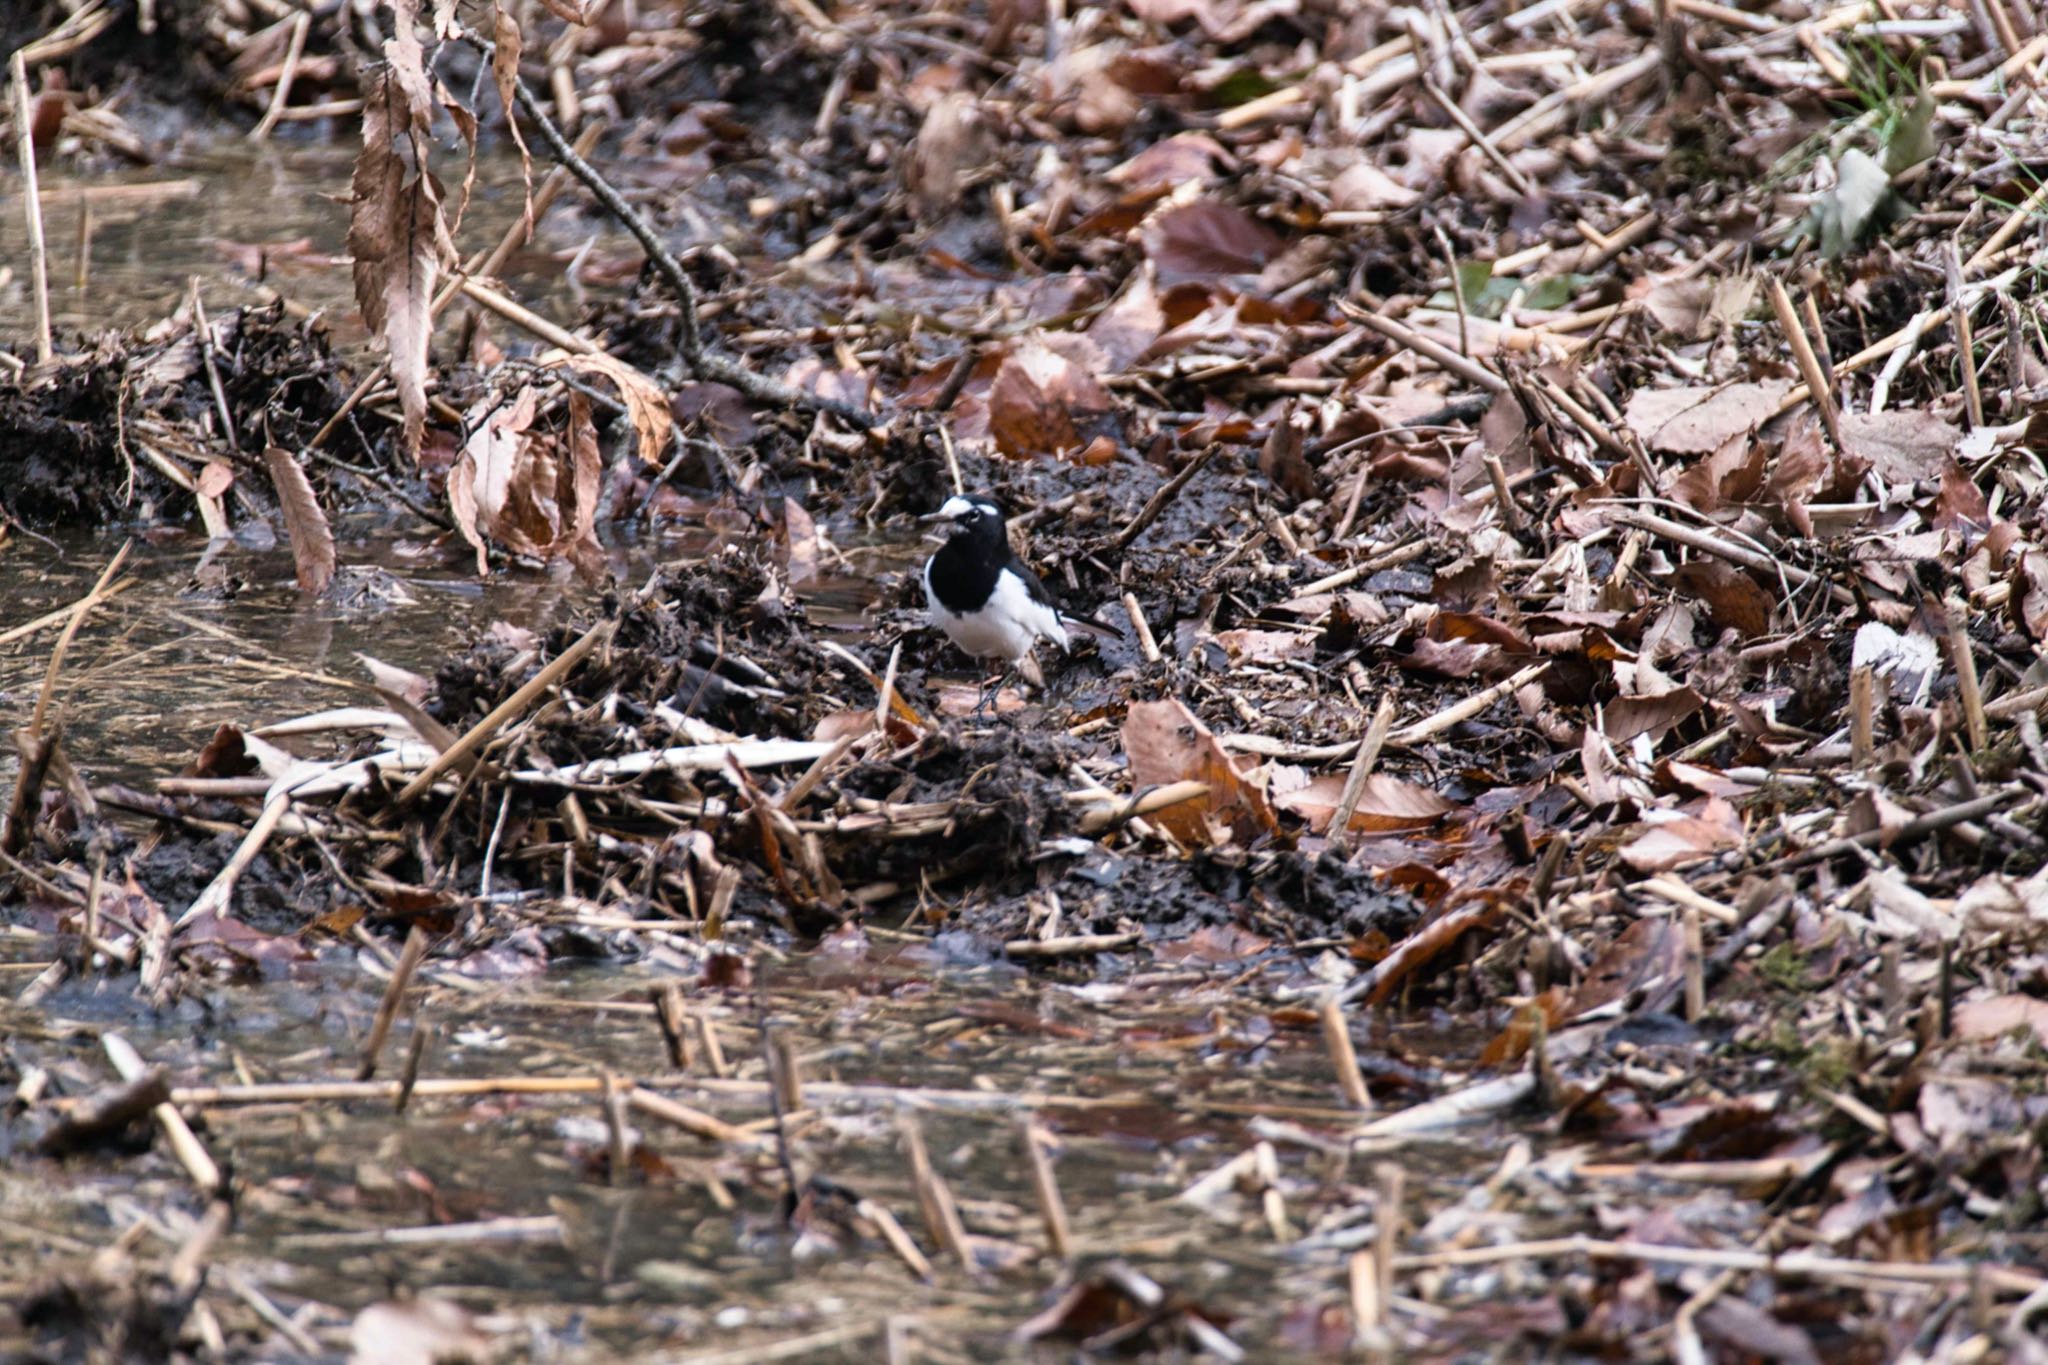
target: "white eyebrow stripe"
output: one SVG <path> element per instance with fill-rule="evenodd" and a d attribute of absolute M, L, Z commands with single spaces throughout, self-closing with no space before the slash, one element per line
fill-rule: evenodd
<path fill-rule="evenodd" d="M 944 518 L 956 519 L 974 510 L 977 504 L 965 497 L 956 495 L 949 498 L 940 508 L 937 515 Z"/>

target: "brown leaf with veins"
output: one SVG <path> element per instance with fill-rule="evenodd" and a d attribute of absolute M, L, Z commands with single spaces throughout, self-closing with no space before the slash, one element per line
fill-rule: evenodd
<path fill-rule="evenodd" d="M 347 238 L 357 301 L 369 330 L 383 336 L 403 415 L 403 439 L 407 453 L 417 460 L 425 424 L 428 348 L 432 330 L 431 300 L 440 268 L 455 256 L 442 213 L 440 186 L 426 169 L 425 129 L 432 110 L 423 69 L 408 69 L 396 55 L 390 65 L 371 78 L 365 90 L 364 145 L 354 168 L 351 186 L 351 220 Z M 418 54 L 417 39 L 386 41 L 387 54 Z M 410 24 L 400 24 L 400 35 L 411 34 Z"/>
<path fill-rule="evenodd" d="M 1989 505 L 1984 493 L 1952 456 L 1942 468 L 1940 486 L 1929 518 L 1936 529 L 1980 531 L 1988 530 L 1990 523 Z"/>
<path fill-rule="evenodd" d="M 1621 860 L 1634 870 L 1647 873 L 1667 870 L 1739 845 L 1744 833 L 1740 817 L 1733 806 L 1719 797 L 1710 797 L 1698 806 L 1696 813 L 1654 823 L 1644 822 L 1643 833 L 1622 850 Z"/>
<path fill-rule="evenodd" d="M 1139 238 L 1148 257 L 1156 263 L 1161 282 L 1256 273 L 1282 252 L 1283 241 L 1244 210 L 1212 200 L 1198 200 L 1186 204 L 1166 207 L 1152 214 L 1139 229 Z"/>
<path fill-rule="evenodd" d="M 637 369 L 602 352 L 559 356 L 547 363 L 609 379 L 624 402 L 637 437 L 637 448 L 642 461 L 651 467 L 660 467 L 672 433 L 673 421 L 669 398 L 660 385 Z"/>
<path fill-rule="evenodd" d="M 1961 430 L 1923 410 L 1892 410 L 1874 415 L 1846 413 L 1840 419 L 1842 443 L 1846 452 L 1868 462 L 1872 470 L 1889 483 L 1911 483 L 1938 477 L 1961 441 Z"/>
<path fill-rule="evenodd" d="M 1182 802 L 1146 817 L 1190 847 L 1211 847 L 1235 841 L 1244 844 L 1278 829 L 1273 809 L 1262 789 L 1242 773 L 1211 731 L 1178 700 L 1135 703 L 1128 708 L 1122 732 L 1134 790 L 1186 780 L 1206 782 L 1211 790 L 1203 800 Z"/>
<path fill-rule="evenodd" d="M 1675 726 L 1699 710 L 1704 704 L 1704 698 L 1691 687 L 1682 687 L 1654 696 L 1619 697 L 1602 706 L 1603 732 L 1617 747 L 1626 744 L 1639 735 L 1649 735 L 1653 743 L 1660 741 Z"/>
<path fill-rule="evenodd" d="M 1114 400 L 1089 371 L 1035 337 L 1016 347 L 1002 362 L 990 390 L 988 401 L 989 430 L 1000 453 L 1012 460 L 1064 455 L 1084 446 L 1083 432 L 1089 424 L 1114 410 Z"/>
<path fill-rule="evenodd" d="M 1706 454 L 1735 437 L 1747 435 L 1774 414 L 1780 401 L 1793 387 L 1790 381 L 1777 380 L 1720 386 L 1637 391 L 1626 404 L 1624 423 L 1654 449 L 1676 454 Z"/>
<path fill-rule="evenodd" d="M 1102 350 L 1106 363 L 1105 373 L 1120 374 L 1145 355 L 1166 328 L 1167 322 L 1154 282 L 1154 268 L 1148 260 L 1134 270 L 1122 291 L 1090 322 L 1085 335 Z"/>
<path fill-rule="evenodd" d="M 265 449 L 262 457 L 278 497 L 287 536 L 294 555 L 296 580 L 301 591 L 318 594 L 326 589 L 336 571 L 337 561 L 333 533 L 305 472 L 289 451 L 273 446 Z"/>
<path fill-rule="evenodd" d="M 500 99 L 505 122 L 518 151 L 522 172 L 524 229 L 530 238 L 534 229 L 532 166 L 530 152 L 519 126 L 516 87 L 523 37 L 519 24 L 506 8 L 506 0 L 495 0 L 493 7 L 493 31 L 494 45 L 491 66 L 494 83 Z"/>
<path fill-rule="evenodd" d="M 1767 460 L 1765 447 L 1746 432 L 1731 437 L 1704 458 L 1692 464 L 1671 485 L 1671 496 L 1700 512 L 1713 512 L 1749 501 L 1762 486 Z"/>
<path fill-rule="evenodd" d="M 1208 184 L 1237 167 L 1238 159 L 1212 137 L 1201 132 L 1182 132 L 1154 143 L 1106 173 L 1103 179 L 1122 188 L 1139 189 L 1157 185 L 1172 187 L 1187 183 Z"/>
<path fill-rule="evenodd" d="M 1452 803 L 1433 790 L 1385 773 L 1372 773 L 1366 778 L 1349 824 L 1353 832 L 1383 833 L 1426 828 L 1457 808 Z M 1276 774 L 1274 805 L 1305 820 L 1313 833 L 1327 834 L 1338 808 L 1347 776 L 1341 773 L 1322 775 L 1283 790 Z"/>
<path fill-rule="evenodd" d="M 1681 566 L 1673 576 L 1675 585 L 1682 595 L 1701 601 L 1706 607 L 1713 624 L 1720 629 L 1732 629 L 1747 638 L 1761 637 L 1770 630 L 1775 599 L 1744 572 L 1718 560 L 1693 560 Z"/>

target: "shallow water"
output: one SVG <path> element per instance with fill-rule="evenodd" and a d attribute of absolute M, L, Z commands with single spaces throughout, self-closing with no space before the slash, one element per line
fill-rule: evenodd
<path fill-rule="evenodd" d="M 61 338 L 154 324 L 184 305 L 196 277 L 209 310 L 269 303 L 274 295 L 321 315 L 344 347 L 363 340 L 345 245 L 354 144 L 346 139 L 330 144 L 252 144 L 233 140 L 175 149 L 156 165 L 110 173 L 73 173 L 59 163 L 40 171 L 53 331 Z M 524 302 L 568 324 L 576 319 L 579 289 L 563 266 L 586 243 L 606 247 L 629 239 L 584 214 L 567 195 L 540 223 L 536 241 L 512 257 L 503 273 Z M 11 156 L 0 177 L 0 337 L 23 349 L 35 333 L 27 226 Z M 480 159 L 468 211 L 456 233 L 457 246 L 465 255 L 494 245 L 520 212 L 522 187 L 517 159 L 497 154 Z M 457 162 L 446 168 L 453 194 L 463 172 Z"/>
<path fill-rule="evenodd" d="M 498 1329 L 597 1352 L 750 1352 L 817 1335 L 798 1360 L 877 1360 L 887 1324 L 976 1358 L 1061 1356 L 1009 1341 L 1006 1333 L 1046 1303 L 1041 1215 L 1018 1148 L 1022 1096 L 1055 1097 L 1032 1106 L 1057 1143 L 1056 1168 L 1079 1262 L 1117 1255 L 1229 1320 L 1257 1359 L 1292 1359 L 1275 1306 L 1339 1302 L 1346 1238 L 1326 1235 L 1292 1246 L 1238 1226 L 1253 1202 L 1204 1215 L 1174 1200 L 1193 1181 L 1257 1140 L 1260 1110 L 1342 1146 L 1319 1045 L 1309 1028 L 1270 1029 L 1230 982 L 1243 968 L 1158 972 L 1113 986 L 1064 984 L 1006 966 L 941 965 L 931 949 L 881 930 L 763 970 L 752 988 L 712 989 L 669 964 L 554 969 L 535 981 L 469 981 L 433 968 L 414 1019 L 434 1029 L 421 1071 L 431 1077 L 655 1076 L 669 1070 L 646 994 L 648 986 L 683 980 L 692 1007 L 712 1017 L 737 1078 L 762 1077 L 761 1024 L 793 1038 L 810 1099 L 788 1122 L 801 1179 L 821 1178 L 891 1209 L 927 1247 L 898 1125 L 914 1117 L 988 1264 L 976 1281 L 947 1266 L 924 1288 L 881 1246 L 833 1240 L 825 1217 L 797 1236 L 783 1224 L 783 1177 L 773 1144 L 722 1149 L 636 1113 L 631 1120 L 645 1153 L 626 1187 L 605 1183 L 603 1106 L 597 1094 L 416 1098 L 403 1116 L 376 1099 L 195 1106 L 209 1150 L 239 1175 L 239 1223 L 217 1253 L 310 1327 L 331 1330 L 387 1286 L 431 1288 L 476 1310 Z M 346 948 L 326 946 L 315 960 L 256 986 L 221 986 L 155 1015 L 137 1006 L 126 982 L 62 990 L 50 1016 L 115 1026 L 184 1085 L 351 1077 L 378 993 Z M 72 1176 L 0 1194 L 0 1220 L 16 1230 L 101 1245 L 126 1221 L 124 1204 L 195 1211 L 199 1205 L 163 1151 L 123 1164 L 113 1195 L 102 1163 L 81 1163 Z M 766 1100 L 683 1079 L 662 1093 L 773 1136 Z M 1281 1178 L 1296 1193 L 1368 1175 L 1363 1162 L 1283 1145 Z M 523 1241 L 379 1245 L 380 1232 L 525 1219 Z M 403 1022 L 384 1052 L 388 1076 L 410 1040 Z M 1468 1137 L 1455 1165 L 1489 1155 Z M 1403 1160 L 1437 1165 L 1442 1156 L 1411 1148 Z"/>

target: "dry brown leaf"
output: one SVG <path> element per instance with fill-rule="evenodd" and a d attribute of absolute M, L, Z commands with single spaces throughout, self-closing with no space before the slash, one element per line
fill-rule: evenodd
<path fill-rule="evenodd" d="M 724 384 L 692 381 L 678 385 L 673 392 L 670 406 L 673 420 L 687 429 L 693 427 L 707 437 L 729 447 L 747 444 L 759 434 L 759 428 L 744 397 L 739 391 Z"/>
<path fill-rule="evenodd" d="M 1967 1039 L 1997 1038 L 2022 1028 L 2030 1030 L 2041 1045 L 2048 1048 L 2048 1000 L 2017 994 L 2002 994 L 1986 998 L 1967 1001 L 1955 1007 L 1953 1021 L 1956 1034 Z"/>
<path fill-rule="evenodd" d="M 337 564 L 334 538 L 326 517 L 301 466 L 289 451 L 273 446 L 265 449 L 263 459 L 278 497 L 286 532 L 293 552 L 297 583 L 302 591 L 316 594 L 324 591 L 333 578 Z"/>
<path fill-rule="evenodd" d="M 1939 477 L 1961 441 L 1961 430 L 1925 411 L 1894 410 L 1876 414 L 1844 413 L 1840 420 L 1842 443 L 1846 452 L 1868 462 L 1873 471 L 1889 483 L 1911 483 Z"/>
<path fill-rule="evenodd" d="M 672 434 L 673 420 L 668 397 L 660 385 L 636 368 L 602 352 L 583 354 L 555 354 L 546 363 L 609 379 L 625 404 L 637 438 L 637 450 L 644 463 L 659 469 Z"/>
<path fill-rule="evenodd" d="M 1762 486 L 1767 462 L 1765 445 L 1746 432 L 1731 437 L 1712 452 L 1683 471 L 1671 487 L 1671 496 L 1700 512 L 1712 512 L 1744 503 L 1753 498 Z"/>
<path fill-rule="evenodd" d="M 1645 831 L 1621 851 L 1622 860 L 1632 868 L 1643 873 L 1667 870 L 1738 845 L 1744 835 L 1740 818 L 1733 805 L 1718 797 L 1709 797 L 1698 808 L 1697 813 L 1652 823 L 1645 821 Z"/>
<path fill-rule="evenodd" d="M 1200 200 L 1164 208 L 1150 215 L 1138 231 L 1146 255 L 1157 265 L 1161 283 L 1187 279 L 1211 279 L 1219 276 L 1255 274 L 1282 252 L 1282 241 L 1243 209 L 1211 200 Z"/>
<path fill-rule="evenodd" d="M 1261 449 L 1257 464 L 1258 470 L 1284 494 L 1291 505 L 1312 499 L 1320 493 L 1320 480 L 1304 453 L 1311 416 L 1299 411 L 1290 411 L 1285 419 L 1274 422 Z"/>
<path fill-rule="evenodd" d="M 595 533 L 596 514 L 602 492 L 603 470 L 590 400 L 582 393 L 572 390 L 568 399 L 569 417 L 568 442 L 570 457 L 567 486 L 564 492 L 568 524 L 563 537 L 564 547 L 586 575 L 595 577 L 603 561 L 603 551 Z"/>
<path fill-rule="evenodd" d="M 1101 350 L 1105 358 L 1105 374 L 1120 374 L 1144 356 L 1166 328 L 1166 320 L 1154 282 L 1154 269 L 1150 262 L 1140 262 L 1119 294 L 1089 325 L 1086 334 Z"/>
<path fill-rule="evenodd" d="M 1355 832 L 1382 833 L 1426 828 L 1457 808 L 1452 803 L 1433 790 L 1385 773 L 1372 773 L 1366 778 L 1348 828 Z M 1277 773 L 1273 798 L 1275 806 L 1306 821 L 1312 833 L 1327 833 L 1336 813 L 1347 777 L 1343 774 L 1326 774 L 1284 789 Z"/>
<path fill-rule="evenodd" d="M 1732 629 L 1743 637 L 1755 638 L 1769 632 L 1775 598 L 1742 571 L 1720 561 L 1703 559 L 1685 563 L 1673 576 L 1675 585 L 1683 595 L 1700 600 L 1706 607 L 1713 624 L 1720 629 Z"/>
<path fill-rule="evenodd" d="M 493 27 L 494 47 L 491 66 L 505 121 L 519 154 L 524 192 L 522 211 L 525 229 L 530 238 L 533 230 L 533 189 L 531 155 L 519 126 L 516 86 L 523 36 L 518 22 L 506 9 L 504 0 L 496 0 L 493 9 Z"/>
<path fill-rule="evenodd" d="M 431 98 L 422 67 L 406 65 L 418 59 L 418 43 L 409 23 L 400 23 L 398 36 L 386 42 L 387 55 L 400 52 L 365 87 L 364 145 L 353 170 L 348 248 L 352 257 L 356 300 L 369 330 L 385 339 L 392 376 L 404 417 L 403 438 L 407 452 L 417 459 L 425 424 L 432 295 L 439 270 L 454 254 L 442 214 L 440 187 L 425 167 L 427 122 L 431 115 Z"/>
<path fill-rule="evenodd" d="M 1211 788 L 1203 801 L 1179 803 L 1147 817 L 1193 848 L 1236 842 L 1245 843 L 1278 829 L 1274 812 L 1263 791 L 1243 775 L 1211 731 L 1181 701 L 1167 700 L 1132 704 L 1128 710 L 1122 733 L 1135 789 L 1188 780 L 1204 782 Z"/>
<path fill-rule="evenodd" d="M 1661 740 L 1670 729 L 1699 710 L 1705 699 L 1691 687 L 1682 687 L 1653 696 L 1618 697 L 1602 707 L 1603 732 L 1616 747 L 1626 744 L 1639 735 L 1648 735 L 1653 743 Z"/>
<path fill-rule="evenodd" d="M 904 167 L 906 187 L 910 190 L 920 221 L 929 223 L 960 202 L 971 175 L 989 160 L 992 139 L 978 99 L 968 92 L 956 91 L 939 96 L 927 112 Z"/>
<path fill-rule="evenodd" d="M 1720 386 L 1638 391 L 1629 399 L 1624 416 L 1625 424 L 1654 449 L 1676 454 L 1703 454 L 1717 449 L 1732 438 L 1747 434 L 1772 416 L 1792 384 L 1787 379 Z"/>
<path fill-rule="evenodd" d="M 989 429 L 1000 453 L 1014 460 L 1063 455 L 1082 446 L 1087 423 L 1112 411 L 1115 403 L 1089 370 L 1033 337 L 1007 355 L 997 373 L 988 398 Z"/>
<path fill-rule="evenodd" d="M 1173 187 L 1188 183 L 1207 184 L 1217 179 L 1221 173 L 1237 168 L 1237 159 L 1210 135 L 1197 132 L 1183 132 L 1154 143 L 1105 174 L 1104 179 L 1123 188 L 1133 190 L 1156 186 Z"/>
<path fill-rule="evenodd" d="M 1398 182 L 1367 160 L 1361 159 L 1337 175 L 1330 184 L 1329 194 L 1333 208 L 1342 211 L 1396 210 L 1410 207 L 1421 199 L 1421 193 Z"/>
<path fill-rule="evenodd" d="M 1115 42 L 1065 48 L 1045 72 L 1050 95 L 1069 108 L 1073 126 L 1085 133 L 1114 133 L 1130 125 L 1145 111 L 1139 94 L 1117 78 L 1123 64 L 1124 48 Z"/>

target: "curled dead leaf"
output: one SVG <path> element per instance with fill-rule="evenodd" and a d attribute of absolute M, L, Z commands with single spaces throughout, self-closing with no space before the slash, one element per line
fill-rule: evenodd
<path fill-rule="evenodd" d="M 1181 701 L 1168 700 L 1132 704 L 1127 713 L 1122 734 L 1134 786 L 1138 789 L 1186 780 L 1208 783 L 1209 793 L 1203 800 L 1178 803 L 1149 817 L 1186 845 L 1205 848 L 1235 841 L 1243 843 L 1277 831 L 1276 817 L 1263 789 L 1240 770 L 1215 736 Z"/>
<path fill-rule="evenodd" d="M 1426 828 L 1457 808 L 1437 792 L 1386 773 L 1372 773 L 1366 778 L 1348 828 L 1354 832 L 1383 833 Z M 1273 805 L 1305 820 L 1313 833 L 1326 834 L 1336 814 L 1346 779 L 1343 774 L 1328 774 L 1284 786 L 1282 777 L 1275 773 Z"/>
<path fill-rule="evenodd" d="M 290 452 L 274 446 L 265 449 L 262 457 L 278 497 L 287 536 L 293 552 L 297 584 L 303 592 L 316 593 L 324 591 L 333 577 L 337 562 L 333 533 L 304 470 Z"/>

